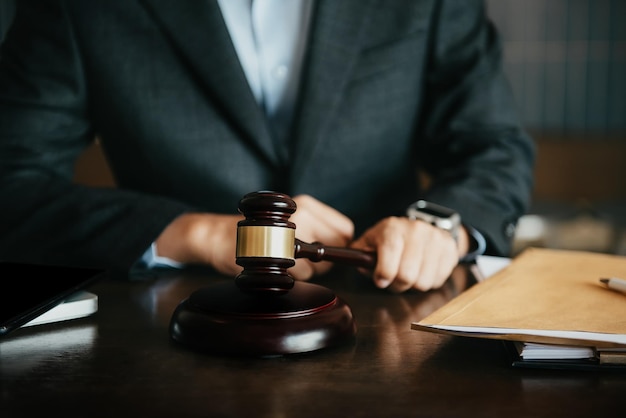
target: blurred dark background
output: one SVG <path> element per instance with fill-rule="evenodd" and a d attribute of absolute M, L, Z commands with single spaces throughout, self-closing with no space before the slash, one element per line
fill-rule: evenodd
<path fill-rule="evenodd" d="M 526 127 L 535 139 L 538 151 L 532 207 L 528 215 L 522 218 L 516 239 L 516 252 L 530 245 L 626 254 L 626 25 L 622 24 L 626 16 L 626 0 L 486 0 L 489 14 L 497 25 L 504 42 L 504 64 Z M 114 187 L 114 181 L 96 142 L 78 162 L 76 181 L 99 186 Z M 0 0 L 0 38 L 4 37 L 14 14 L 15 0 Z"/>
<path fill-rule="evenodd" d="M 525 125 L 535 138 L 538 150 L 533 203 L 529 216 L 523 217 L 518 233 L 518 250 L 530 245 L 577 249 L 626 254 L 626 26 L 622 23 L 626 17 L 626 1 L 619 0 L 486 0 L 489 13 L 502 35 L 504 43 L 505 70 L 510 80 Z"/>

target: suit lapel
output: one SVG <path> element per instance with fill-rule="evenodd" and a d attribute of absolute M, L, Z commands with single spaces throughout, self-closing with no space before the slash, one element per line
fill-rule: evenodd
<path fill-rule="evenodd" d="M 293 139 L 292 179 L 303 179 L 302 172 L 306 170 L 311 156 L 324 137 L 327 128 L 345 91 L 346 85 L 357 58 L 361 37 L 371 0 L 352 0 L 348 1 L 326 0 L 317 0 L 309 46 L 310 50 L 304 68 L 303 86 L 299 100 L 302 104 L 296 120 Z"/>
<path fill-rule="evenodd" d="M 213 95 L 236 129 L 240 129 L 243 137 L 259 150 L 271 163 L 277 163 L 277 153 L 262 109 L 258 106 L 250 89 L 225 25 L 217 1 L 212 0 L 177 2 L 169 0 L 142 0 L 146 7 L 169 35 L 200 80 Z"/>
<path fill-rule="evenodd" d="M 170 0 L 141 0 L 169 35 L 200 80 L 213 95 L 224 110 L 226 117 L 231 119 L 234 126 L 240 129 L 243 136 L 272 164 L 279 164 L 277 152 L 263 111 L 257 104 L 249 87 L 224 23 L 217 2 L 213 0 L 174 2 Z M 304 67 L 302 88 L 298 102 L 302 104 L 296 116 L 292 152 L 292 178 L 300 178 L 316 148 L 322 139 L 345 90 L 346 84 L 357 58 L 361 36 L 372 0 L 317 0 L 307 58 Z"/>

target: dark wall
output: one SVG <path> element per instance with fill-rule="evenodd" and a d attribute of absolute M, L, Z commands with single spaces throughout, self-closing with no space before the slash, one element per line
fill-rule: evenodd
<path fill-rule="evenodd" d="M 2 39 L 4 34 L 6 31 L 10 23 L 14 13 L 14 0 L 0 0 L 0 39 Z"/>
<path fill-rule="evenodd" d="M 489 11 L 504 38 L 505 66 L 527 126 L 535 131 L 559 135 L 587 133 L 595 138 L 607 134 L 621 134 L 622 138 L 626 129 L 626 26 L 623 22 L 626 17 L 626 0 L 487 0 Z"/>

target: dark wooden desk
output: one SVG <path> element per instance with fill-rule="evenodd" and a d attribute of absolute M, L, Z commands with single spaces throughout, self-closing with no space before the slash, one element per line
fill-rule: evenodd
<path fill-rule="evenodd" d="M 350 273 L 336 273 L 315 282 L 331 288 L 351 306 L 358 325 L 357 339 L 352 344 L 302 355 L 270 358 L 233 358 L 196 353 L 170 340 L 167 327 L 174 308 L 195 289 L 225 279 L 198 274 L 164 276 L 143 282 L 105 281 L 96 284 L 90 290 L 99 296 L 99 311 L 94 316 L 68 322 L 18 330 L 0 344 L 0 418 L 52 415 L 63 417 L 190 417 L 386 417 L 594 417 L 625 416 L 626 374 L 577 371 L 555 371 L 510 368 L 502 345 L 496 341 L 446 336 L 410 330 L 410 323 L 423 317 L 463 290 L 470 281 L 467 270 L 459 269 L 444 289 L 423 294 L 415 293 L 396 295 L 375 288 L 369 281 Z"/>

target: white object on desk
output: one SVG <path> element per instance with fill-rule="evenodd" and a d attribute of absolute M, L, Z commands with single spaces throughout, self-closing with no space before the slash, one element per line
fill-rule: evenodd
<path fill-rule="evenodd" d="M 80 318 L 91 315 L 98 311 L 98 298 L 95 294 L 85 291 L 78 291 L 67 298 L 65 301 L 27 323 L 23 327 L 31 326 Z"/>
<path fill-rule="evenodd" d="M 600 281 L 605 284 L 606 284 L 609 289 L 615 290 L 624 293 L 626 293 L 626 280 L 619 278 L 611 277 L 609 278 L 601 278 Z"/>
<path fill-rule="evenodd" d="M 553 360 L 557 359 L 562 360 L 595 358 L 595 351 L 592 347 L 570 346 L 521 342 L 515 341 L 514 343 L 520 357 L 524 360 Z"/>
<path fill-rule="evenodd" d="M 489 256 L 481 255 L 477 256 L 475 264 L 471 266 L 472 273 L 473 273 L 477 281 L 482 281 L 490 277 L 499 271 L 507 266 L 511 263 L 511 259 L 506 257 Z"/>

